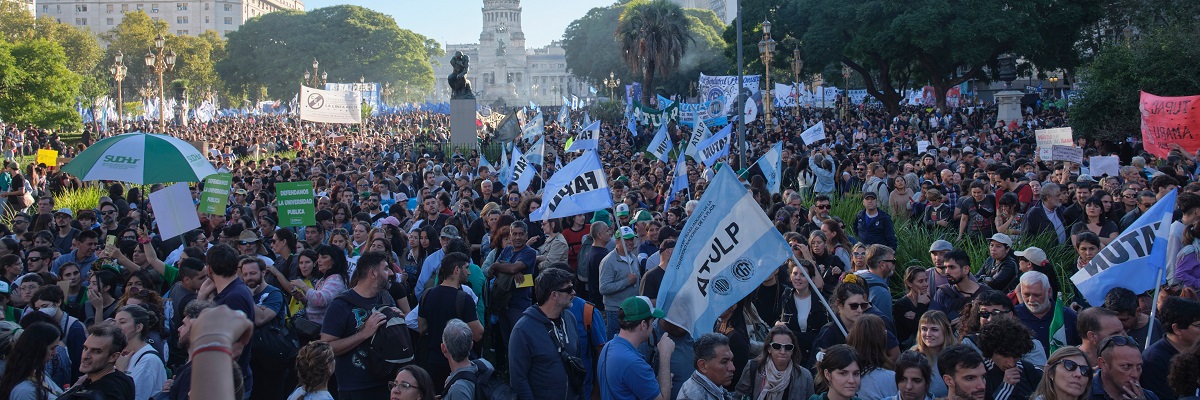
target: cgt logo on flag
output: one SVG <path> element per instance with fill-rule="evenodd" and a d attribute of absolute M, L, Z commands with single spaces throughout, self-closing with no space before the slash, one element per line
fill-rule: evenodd
<path fill-rule="evenodd" d="M 736 280 L 742 283 L 748 282 L 753 276 L 755 269 L 754 265 L 749 259 L 741 258 L 736 261 L 732 267 L 732 274 Z M 714 294 L 721 295 L 728 295 L 733 288 L 733 284 L 727 278 L 722 276 L 715 279 L 711 285 Z"/>

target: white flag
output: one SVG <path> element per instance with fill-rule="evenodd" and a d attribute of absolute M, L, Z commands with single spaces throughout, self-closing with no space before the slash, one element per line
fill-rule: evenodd
<path fill-rule="evenodd" d="M 360 111 L 361 103 L 360 93 L 356 91 L 329 91 L 301 86 L 300 116 L 301 120 L 314 122 L 356 124 L 361 123 L 362 116 Z"/>

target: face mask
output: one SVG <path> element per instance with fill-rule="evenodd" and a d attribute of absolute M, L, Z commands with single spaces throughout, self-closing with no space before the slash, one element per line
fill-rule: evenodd
<path fill-rule="evenodd" d="M 56 307 L 44 307 L 37 310 L 47 315 L 52 317 L 56 316 L 58 311 Z"/>

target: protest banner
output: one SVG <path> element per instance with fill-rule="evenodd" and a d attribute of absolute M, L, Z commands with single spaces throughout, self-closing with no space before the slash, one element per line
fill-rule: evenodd
<path fill-rule="evenodd" d="M 930 146 L 931 146 L 931 141 L 922 140 L 917 142 L 918 153 L 926 153 Z"/>
<path fill-rule="evenodd" d="M 820 121 L 815 125 L 805 130 L 801 135 L 802 140 L 804 141 L 805 145 L 811 145 L 826 138 L 826 133 L 824 127 L 824 122 Z"/>
<path fill-rule="evenodd" d="M 200 202 L 198 206 L 198 212 L 208 214 L 225 214 L 230 192 L 232 175 L 229 173 L 219 173 L 205 177 L 203 189 L 200 195 Z"/>
<path fill-rule="evenodd" d="M 634 99 L 632 112 L 633 118 L 645 125 L 649 125 L 656 130 L 665 122 L 680 120 L 680 111 L 678 102 L 674 103 L 662 110 L 657 109 L 642 104 Z"/>
<path fill-rule="evenodd" d="M 313 187 L 310 181 L 276 183 L 277 206 L 280 227 L 303 227 L 315 224 L 315 209 Z"/>
<path fill-rule="evenodd" d="M 155 220 L 159 233 L 164 240 L 173 238 L 201 226 L 198 214 L 194 210 L 191 196 L 188 184 L 180 182 L 149 194 L 149 200 L 155 211 Z"/>
<path fill-rule="evenodd" d="M 1070 146 L 1054 145 L 1052 148 L 1050 160 L 1055 161 L 1066 161 L 1081 164 L 1083 160 L 1083 149 L 1078 147 Z"/>
<path fill-rule="evenodd" d="M 1038 155 L 1042 160 L 1051 160 L 1053 146 L 1057 145 L 1062 146 L 1073 146 L 1072 128 L 1068 127 L 1063 128 L 1041 129 L 1035 131 L 1037 145 Z"/>
<path fill-rule="evenodd" d="M 531 220 L 539 221 L 551 218 L 559 218 L 577 215 L 612 207 L 612 195 L 599 157 L 595 151 L 587 151 L 555 173 L 546 183 L 542 196 L 543 203 L 539 208 L 530 213 Z"/>
<path fill-rule="evenodd" d="M 1094 156 L 1089 158 L 1090 164 L 1090 172 L 1093 177 L 1100 177 L 1105 175 L 1115 177 L 1119 176 L 1119 156 Z"/>
<path fill-rule="evenodd" d="M 330 91 L 301 86 L 300 116 L 301 120 L 315 122 L 357 124 L 362 122 L 360 93 L 352 91 Z"/>
<path fill-rule="evenodd" d="M 1102 304 L 1107 293 L 1112 289 L 1118 287 L 1129 289 L 1136 293 L 1143 293 L 1156 287 L 1161 277 L 1157 272 L 1167 268 L 1168 240 L 1178 189 L 1174 189 L 1157 202 L 1095 256 L 1092 261 L 1071 276 L 1071 280 L 1086 300 L 1092 304 Z"/>
<path fill-rule="evenodd" d="M 51 168 L 55 168 L 58 166 L 57 162 L 59 153 L 57 150 L 47 149 L 39 149 L 36 156 L 36 164 L 43 164 Z"/>
<path fill-rule="evenodd" d="M 702 73 L 699 78 L 700 96 L 706 104 L 714 100 L 718 100 L 724 102 L 724 109 L 718 114 L 727 116 L 735 113 L 738 96 L 737 82 L 738 78 L 736 75 L 728 76 L 710 76 Z M 762 78 L 762 75 L 744 75 L 742 80 L 744 88 L 752 95 L 758 93 Z"/>
<path fill-rule="evenodd" d="M 1178 144 L 1189 154 L 1194 154 L 1200 147 L 1200 139 L 1196 136 L 1200 131 L 1200 110 L 1196 110 L 1200 102 L 1200 96 L 1164 97 L 1141 92 L 1140 103 L 1142 136 L 1145 150 L 1158 157 L 1166 158 L 1171 148 L 1170 144 Z"/>

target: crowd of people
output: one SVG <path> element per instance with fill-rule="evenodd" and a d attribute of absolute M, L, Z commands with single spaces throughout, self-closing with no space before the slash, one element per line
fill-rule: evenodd
<path fill-rule="evenodd" d="M 541 185 L 575 153 L 549 150 L 529 188 L 511 181 L 494 155 L 483 161 L 478 150 L 419 145 L 446 140 L 447 116 L 421 112 L 375 117 L 361 131 L 276 117 L 230 118 L 203 125 L 174 126 L 166 133 L 207 146 L 214 166 L 234 176 L 225 213 L 201 214 L 201 227 L 173 238 L 159 237 L 153 207 L 138 188 L 108 181 L 95 209 L 58 208 L 55 194 L 92 184 L 42 166 L 8 163 L 0 176 L 0 196 L 12 221 L 0 228 L 0 370 L 0 396 L 12 399 L 458 399 L 929 399 L 1176 399 L 1200 395 L 1200 271 L 1200 188 L 1195 155 L 1178 147 L 1166 158 L 1151 157 L 1133 143 L 1077 142 L 1087 157 L 1118 154 L 1126 161 L 1116 176 L 1094 176 L 1087 165 L 1039 159 L 1032 130 L 1069 124 L 1059 109 L 1028 110 L 1021 123 L 997 120 L 995 108 L 981 106 L 948 111 L 909 107 L 896 117 L 865 105 L 843 112 L 827 109 L 780 110 L 773 130 L 749 123 L 744 161 L 736 149 L 716 167 L 688 159 L 682 172 L 643 153 L 656 128 L 642 124 L 631 133 L 622 121 L 604 121 L 599 147 L 615 207 L 560 219 L 534 220 L 529 214 L 542 205 Z M 790 245 L 794 257 L 722 315 L 710 333 L 696 336 L 657 309 L 665 268 L 715 168 L 733 168 Z M 1161 198 L 1177 188 L 1178 264 L 1159 298 L 1121 288 L 1110 290 L 1102 304 L 1088 304 L 1067 280 Z M 277 182 L 312 181 L 316 225 L 282 228 L 275 203 Z M 92 139 L 153 127 L 147 122 L 100 130 L 91 126 L 84 144 L 73 147 L 40 132 L 7 126 L 10 148 L 52 146 L 71 157 Z M 780 193 L 773 193 L 752 163 L 778 141 L 784 142 Z M 898 247 L 907 240 L 903 225 L 936 239 L 917 263 L 897 259 Z M 546 149 L 559 149 L 581 126 L 559 127 L 552 111 L 546 111 Z M 823 120 L 828 139 L 806 146 L 798 133 Z M 1047 256 L 1061 246 L 1077 256 L 1057 266 Z M 691 128 L 670 123 L 673 143 L 687 142 Z M 687 191 L 668 194 L 675 174 L 687 176 Z M 963 243 L 986 242 L 986 257 L 971 256 Z M 486 125 L 481 148 L 493 148 L 494 127 Z M 1033 238 L 1048 238 L 1053 249 L 1028 246 Z M 198 202 L 202 184 L 192 183 L 192 198 Z M 1060 294 L 1075 300 L 1057 305 Z"/>

